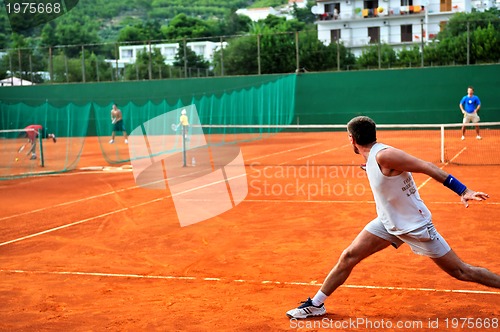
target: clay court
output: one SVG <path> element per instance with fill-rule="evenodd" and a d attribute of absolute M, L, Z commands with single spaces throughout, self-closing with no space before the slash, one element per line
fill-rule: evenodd
<path fill-rule="evenodd" d="M 434 265 L 430 259 L 413 254 L 407 245 L 396 250 L 391 247 L 363 261 L 353 272 L 347 282 L 327 300 L 327 318 L 290 321 L 284 313 L 314 294 L 342 251 L 375 215 L 375 207 L 366 175 L 358 166 L 364 161 L 352 152 L 345 133 L 282 133 L 267 139 L 241 144 L 248 182 L 248 194 L 243 202 L 223 214 L 186 227 L 181 227 L 169 191 L 144 189 L 136 185 L 129 164 L 108 165 L 104 160 L 96 137 L 87 137 L 78 169 L 66 173 L 0 181 L 0 317 L 0 331 L 274 331 L 356 330 L 409 331 L 499 331 L 500 290 L 454 280 Z M 491 198 L 484 202 L 473 202 L 467 210 L 454 193 L 426 176 L 414 175 L 422 197 L 432 212 L 435 225 L 458 255 L 467 262 L 500 273 L 498 241 L 500 207 L 499 166 L 461 166 L 439 163 L 439 150 L 425 140 L 430 137 L 423 133 L 401 147 L 418 156 L 434 162 L 473 189 L 489 193 Z M 455 158 L 472 158 L 462 148 L 475 146 L 487 154 L 497 154 L 491 146 L 500 144 L 484 135 L 483 141 L 457 139 Z M 379 140 L 393 145 L 400 134 L 381 134 Z M 52 158 L 49 145 L 46 149 L 47 163 Z M 126 149 L 122 142 L 117 142 L 117 148 Z"/>

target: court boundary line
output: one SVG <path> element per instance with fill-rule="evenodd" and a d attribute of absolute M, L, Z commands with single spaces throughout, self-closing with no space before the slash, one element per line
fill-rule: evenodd
<path fill-rule="evenodd" d="M 448 161 L 441 166 L 440 169 L 442 170 L 447 166 L 468 148 L 466 147 L 465 147 L 460 151 Z M 431 180 L 433 179 L 432 177 L 428 177 L 421 185 L 417 187 L 417 190 L 419 190 L 424 186 Z"/>
<path fill-rule="evenodd" d="M 72 271 L 43 271 L 37 270 L 31 271 L 16 269 L 8 270 L 0 269 L 0 273 L 23 274 L 67 275 L 78 276 L 117 278 L 149 279 L 172 280 L 177 280 L 206 281 L 240 283 L 268 285 L 305 286 L 310 286 L 321 287 L 322 284 L 315 281 L 307 282 L 288 282 L 268 280 L 261 280 L 261 281 L 245 279 L 232 279 L 216 277 L 175 276 L 169 275 L 145 275 L 139 274 L 117 273 L 90 272 Z M 417 287 L 383 286 L 360 285 L 344 284 L 338 287 L 340 288 L 361 289 L 390 290 L 405 291 L 434 292 L 470 294 L 493 295 L 500 295 L 500 291 L 486 291 L 478 290 L 456 289 L 445 289 Z"/>

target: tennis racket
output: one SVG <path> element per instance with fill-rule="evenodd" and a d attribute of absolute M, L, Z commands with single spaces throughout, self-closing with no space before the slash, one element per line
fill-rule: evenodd
<path fill-rule="evenodd" d="M 18 153 L 20 153 L 24 150 L 27 143 L 25 143 L 25 144 L 21 146 L 18 150 Z"/>
<path fill-rule="evenodd" d="M 173 131 L 177 131 L 177 130 L 179 126 L 178 124 L 173 124 L 172 123 L 171 128 Z"/>
<path fill-rule="evenodd" d="M 115 124 L 117 121 L 117 119 L 115 118 L 112 119 L 112 124 Z"/>

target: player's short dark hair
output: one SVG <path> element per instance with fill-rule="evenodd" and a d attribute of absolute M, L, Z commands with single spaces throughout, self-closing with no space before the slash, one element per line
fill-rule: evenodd
<path fill-rule="evenodd" d="M 374 121 L 370 118 L 366 116 L 359 116 L 352 119 L 348 122 L 347 127 L 348 131 L 354 139 L 357 144 L 362 145 L 367 145 L 377 141 L 376 135 L 376 125 Z"/>

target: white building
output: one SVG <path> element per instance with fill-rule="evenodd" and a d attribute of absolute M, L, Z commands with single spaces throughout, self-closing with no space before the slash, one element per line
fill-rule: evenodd
<path fill-rule="evenodd" d="M 493 2 L 476 0 L 317 0 L 316 4 L 312 9 L 313 13 L 317 15 L 318 38 L 325 44 L 339 41 L 349 48 L 358 57 L 367 45 L 382 43 L 388 44 L 399 50 L 406 46 L 411 47 L 417 43 L 427 42 L 433 39 L 441 29 L 443 23 L 447 22 L 455 12 L 470 12 L 473 7 L 479 9 L 493 6 Z"/>
<path fill-rule="evenodd" d="M 165 64 L 172 65 L 175 60 L 175 57 L 181 45 L 177 43 L 169 43 L 165 44 L 137 45 L 129 45 L 119 46 L 119 58 L 118 60 L 119 68 L 126 64 L 135 63 L 139 52 L 149 52 L 150 46 L 152 53 L 155 48 L 160 50 L 165 59 Z M 226 48 L 227 44 L 226 42 L 218 43 L 207 41 L 198 41 L 194 42 L 189 42 L 185 44 L 188 47 L 199 56 L 202 56 L 205 61 L 212 61 L 215 50 L 216 52 L 221 46 Z M 110 60 L 110 62 L 115 62 L 115 60 Z"/>

